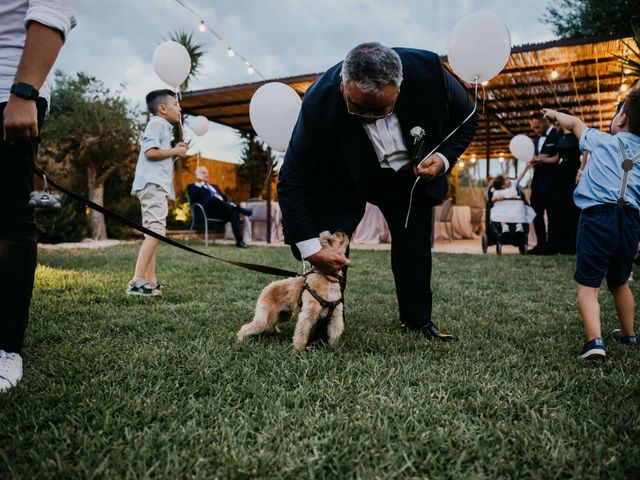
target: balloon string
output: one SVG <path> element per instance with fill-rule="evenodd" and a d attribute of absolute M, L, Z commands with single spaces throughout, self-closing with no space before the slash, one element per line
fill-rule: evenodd
<path fill-rule="evenodd" d="M 478 86 L 478 76 L 474 77 L 475 89 L 474 107 L 468 116 L 453 130 L 434 148 L 418 163 L 417 167 L 418 169 L 427 158 L 428 158 L 445 142 L 461 127 L 472 117 L 477 110 Z M 407 228 L 412 206 L 413 195 L 415 188 L 421 177 L 418 176 L 414 182 L 411 189 L 408 208 L 406 217 L 405 222 L 405 229 Z"/>

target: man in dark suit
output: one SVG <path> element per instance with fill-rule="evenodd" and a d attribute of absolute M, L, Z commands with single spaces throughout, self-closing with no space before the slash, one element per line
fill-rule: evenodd
<path fill-rule="evenodd" d="M 202 165 L 196 168 L 196 177 L 201 181 L 187 185 L 189 199 L 192 204 L 199 203 L 204 207 L 207 217 L 225 220 L 231 223 L 232 229 L 236 242 L 236 246 L 240 248 L 248 248 L 242 239 L 239 226 L 239 212 L 249 217 L 252 213 L 252 209 L 243 208 L 228 200 L 218 186 L 209 183 L 208 169 Z M 197 207 L 194 211 L 197 222 L 203 222 L 202 213 Z"/>
<path fill-rule="evenodd" d="M 543 114 L 539 112 L 531 116 L 530 125 L 536 135 L 534 142 L 535 155 L 531 162 L 535 166 L 531 189 L 531 207 L 537 212 L 533 223 L 537 239 L 537 245 L 528 253 L 536 255 L 546 255 L 558 253 L 560 247 L 559 243 L 560 239 L 558 221 L 560 204 L 557 195 L 559 176 L 557 143 L 561 135 L 558 131 L 554 129 L 547 119 L 543 118 Z M 546 211 L 547 217 L 548 229 L 545 225 L 544 215 Z"/>
<path fill-rule="evenodd" d="M 344 61 L 328 70 L 307 92 L 279 175 L 278 192 L 286 243 L 290 244 L 297 258 L 303 257 L 328 276 L 335 275 L 350 263 L 346 257 L 321 248 L 317 236 L 323 230 L 341 230 L 351 235 L 362 218 L 367 201 L 378 205 L 388 223 L 392 238 L 391 257 L 401 325 L 430 339 L 457 340 L 455 336 L 441 333 L 431 321 L 432 295 L 430 284 L 431 270 L 431 214 L 433 206 L 442 202 L 447 190 L 447 175 L 472 140 L 477 126 L 477 113 L 464 88 L 443 68 L 438 56 L 431 52 L 405 48 L 391 49 L 376 43 L 366 43 L 352 49 Z M 407 228 L 404 223 L 408 213 L 411 189 L 417 177 L 421 177 L 414 191 Z M 427 133 L 417 142 L 419 129 Z M 444 138 L 462 124 L 446 141 Z"/>

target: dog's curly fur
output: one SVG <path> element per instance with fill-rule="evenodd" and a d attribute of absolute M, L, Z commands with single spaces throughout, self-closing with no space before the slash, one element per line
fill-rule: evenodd
<path fill-rule="evenodd" d="M 254 335 L 267 331 L 279 331 L 278 326 L 287 321 L 295 314 L 299 314 L 293 337 L 293 346 L 297 349 L 306 348 L 311 330 L 318 320 L 329 314 L 329 307 L 324 307 L 307 291 L 303 289 L 305 278 L 308 286 L 317 292 L 321 298 L 328 302 L 333 302 L 339 300 L 342 294 L 340 284 L 326 279 L 324 275 L 317 273 L 312 273 L 304 277 L 300 276 L 274 282 L 265 287 L 259 296 L 252 322 L 243 325 L 237 334 L 238 341 L 244 340 L 247 336 Z M 332 315 L 328 320 L 327 332 L 329 344 L 334 346 L 344 331 L 343 304 L 339 303 L 335 308 Z M 331 233 L 326 230 L 319 235 L 321 245 L 340 253 L 345 253 L 349 242 L 348 236 L 342 232 Z M 300 308 L 300 299 L 303 300 Z"/>

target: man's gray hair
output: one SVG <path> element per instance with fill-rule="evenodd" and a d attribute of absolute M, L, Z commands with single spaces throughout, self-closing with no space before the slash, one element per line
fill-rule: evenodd
<path fill-rule="evenodd" d="M 359 88 L 364 92 L 379 91 L 386 85 L 391 84 L 400 87 L 403 78 L 402 73 L 402 64 L 399 55 L 392 49 L 376 42 L 361 43 L 352 49 L 347 55 L 342 66 L 342 81 L 345 86 L 351 81 L 356 82 Z"/>
<path fill-rule="evenodd" d="M 204 166 L 201 165 L 196 168 L 195 173 L 196 178 L 201 179 L 204 172 L 208 173 L 208 168 L 205 166 Z"/>

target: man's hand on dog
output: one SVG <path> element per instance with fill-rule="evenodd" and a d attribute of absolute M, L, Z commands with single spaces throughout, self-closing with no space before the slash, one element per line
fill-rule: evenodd
<path fill-rule="evenodd" d="M 432 155 L 422 160 L 422 162 L 417 166 L 413 165 L 414 174 L 428 181 L 432 180 L 436 177 L 441 173 L 442 173 L 445 167 L 444 162 L 441 157 L 437 154 L 432 154 Z"/>
<path fill-rule="evenodd" d="M 319 251 L 306 259 L 329 280 L 333 282 L 339 282 L 338 275 L 345 266 L 350 265 L 351 261 L 342 253 L 337 253 L 327 248 L 323 248 Z"/>

